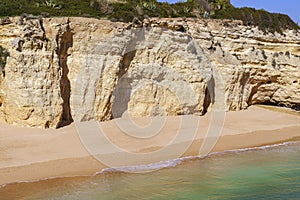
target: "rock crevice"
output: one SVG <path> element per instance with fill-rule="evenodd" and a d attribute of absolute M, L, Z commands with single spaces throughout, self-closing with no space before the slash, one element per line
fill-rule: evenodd
<path fill-rule="evenodd" d="M 68 61 L 68 55 L 69 57 L 68 51 L 73 45 L 73 34 L 70 29 L 69 24 L 66 28 L 65 32 L 61 34 L 57 35 L 56 39 L 57 47 L 56 53 L 58 57 L 58 64 L 61 70 L 60 87 L 61 95 L 62 101 L 63 99 L 61 120 L 57 126 L 59 127 L 64 126 L 69 124 L 74 121 L 73 120 L 71 113 L 70 101 L 71 91 L 71 86 L 70 81 L 68 77 L 69 72 Z"/>

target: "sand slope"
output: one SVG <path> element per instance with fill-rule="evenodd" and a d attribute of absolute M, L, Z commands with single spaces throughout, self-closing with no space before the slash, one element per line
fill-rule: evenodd
<path fill-rule="evenodd" d="M 85 175 L 91 175 L 107 167 L 90 155 L 81 141 L 77 133 L 75 124 L 56 130 L 50 129 L 46 130 L 16 127 L 0 124 L 0 185 L 14 182 L 36 180 L 54 177 Z M 116 122 L 120 123 L 120 120 L 116 120 L 100 123 L 101 130 L 105 132 L 106 136 L 110 141 L 121 149 L 133 154 L 144 154 L 143 159 L 134 162 L 141 164 L 151 163 L 160 160 L 172 159 L 176 155 L 176 149 L 182 151 L 180 156 L 198 155 L 202 143 L 210 124 L 210 114 L 202 117 L 188 116 L 184 116 L 184 121 L 180 117 L 168 117 L 159 131 L 150 137 L 140 139 L 146 131 L 137 132 L 134 134 L 141 134 L 135 137 L 126 134 L 116 126 Z M 253 106 L 248 109 L 249 110 L 226 113 L 225 123 L 220 137 L 213 149 L 214 152 L 219 151 L 266 145 L 287 141 L 298 140 L 300 137 L 300 115 L 288 113 L 286 109 L 267 109 L 263 107 Z M 106 154 L 111 160 L 119 159 L 121 164 L 123 160 L 128 160 L 124 155 L 119 152 L 111 152 Z M 135 119 L 135 123 L 141 126 L 147 125 L 152 118 Z M 190 142 L 190 136 L 188 132 L 197 127 L 194 140 Z M 174 138 L 178 136 L 178 130 L 183 127 L 182 134 L 178 140 L 174 141 Z M 156 157 L 147 156 L 153 152 L 163 152 Z M 159 151 L 170 145 L 169 151 Z M 102 150 L 109 149 L 104 143 Z M 199 122 L 199 124 L 195 123 L 195 120 Z"/>

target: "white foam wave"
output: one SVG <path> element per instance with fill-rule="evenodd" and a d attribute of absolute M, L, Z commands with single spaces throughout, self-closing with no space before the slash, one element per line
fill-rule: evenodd
<path fill-rule="evenodd" d="M 99 172 L 95 173 L 95 175 L 104 174 L 106 173 L 119 172 L 133 173 L 134 172 L 148 172 L 161 169 L 175 167 L 178 165 L 182 164 L 183 162 L 189 160 L 196 159 L 199 157 L 195 156 L 190 156 L 188 157 L 178 158 L 176 159 L 154 163 L 147 164 L 143 165 L 129 166 L 118 167 L 112 168 L 106 168 L 102 170 Z"/>
<path fill-rule="evenodd" d="M 198 156 L 191 156 L 173 159 L 174 160 L 162 161 L 160 162 L 143 165 L 129 166 L 118 167 L 112 168 L 106 168 L 100 171 L 95 173 L 95 175 L 118 172 L 132 173 L 147 172 L 158 170 L 166 168 L 176 167 L 176 166 L 181 164 L 186 161 L 190 160 L 199 159 L 203 159 L 207 157 L 210 157 L 214 155 L 217 155 L 229 153 L 236 153 L 248 151 L 260 150 L 273 148 L 277 147 L 290 145 L 300 143 L 298 142 L 284 142 L 284 143 L 269 145 L 262 146 L 258 147 L 245 148 L 239 149 L 228 150 L 220 152 L 213 152 L 207 155 L 202 157 Z"/>

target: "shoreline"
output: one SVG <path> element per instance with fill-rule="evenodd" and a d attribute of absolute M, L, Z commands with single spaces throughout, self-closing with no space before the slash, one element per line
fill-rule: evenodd
<path fill-rule="evenodd" d="M 58 130 L 44 130 L 16 127 L 0 124 L 0 139 L 1 143 L 0 154 L 0 190 L 10 189 L 6 186 L 14 187 L 23 182 L 33 182 L 45 180 L 71 178 L 91 176 L 102 170 L 107 168 L 88 153 L 76 133 L 76 129 L 74 125 L 69 126 Z M 221 153 L 226 151 L 280 144 L 285 142 L 300 141 L 300 115 L 295 115 L 286 113 L 280 109 L 275 111 L 256 106 L 252 106 L 248 110 L 231 112 L 226 113 L 226 118 L 222 134 L 218 141 L 210 153 Z M 166 130 L 162 130 L 164 136 L 155 138 L 148 144 L 138 144 L 139 141 L 128 143 L 127 138 L 118 137 L 118 142 L 126 148 L 135 152 L 146 152 L 155 150 L 155 148 L 160 148 L 159 144 L 162 142 L 162 138 L 168 140 L 170 135 L 171 130 L 175 128 L 170 125 L 174 124 L 179 117 L 167 117 L 171 124 L 166 123 Z M 203 141 L 203 136 L 207 130 L 209 122 L 209 116 L 202 116 L 200 124 L 201 130 L 197 132 L 196 139 L 180 157 L 197 156 Z M 103 122 L 104 127 L 113 130 L 112 137 L 121 133 L 112 128 L 112 122 Z M 176 148 L 187 141 L 183 141 L 173 145 Z M 153 163 L 150 159 L 145 164 Z M 264 117 L 258 120 L 257 116 Z M 138 147 L 142 145 L 144 149 Z M 238 125 L 235 121 L 238 120 Z"/>
<path fill-rule="evenodd" d="M 122 171 L 122 168 L 116 170 L 109 168 L 105 168 L 91 175 L 82 175 L 59 177 L 53 177 L 37 180 L 28 181 L 11 183 L 0 186 L 0 193 L 3 200 L 24 199 L 28 198 L 33 197 L 41 191 L 49 189 L 49 187 L 56 187 L 56 186 L 70 183 L 71 184 L 75 182 L 85 181 L 91 178 L 102 175 L 111 177 L 121 175 L 119 174 L 127 173 L 126 171 Z M 203 158 L 196 156 L 191 156 L 179 158 L 175 160 L 165 161 L 161 163 L 158 163 L 163 165 L 162 167 L 153 169 L 151 172 L 156 172 L 154 171 L 178 166 L 190 161 L 198 159 L 208 159 L 214 156 L 230 154 L 235 153 L 240 153 L 250 151 L 257 151 L 266 149 L 270 149 L 278 147 L 293 145 L 300 145 L 300 138 L 296 139 L 298 140 L 288 142 L 271 144 L 266 146 L 254 147 L 239 149 L 226 150 L 221 152 L 212 152 L 208 155 Z M 153 163 L 155 166 L 157 163 Z"/>

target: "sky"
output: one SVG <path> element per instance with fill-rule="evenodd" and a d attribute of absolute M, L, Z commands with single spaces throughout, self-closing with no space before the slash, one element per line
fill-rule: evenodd
<path fill-rule="evenodd" d="M 288 14 L 293 20 L 299 24 L 300 24 L 300 0 L 231 0 L 231 3 L 236 7 L 253 7 L 257 9 L 262 9 L 266 10 L 270 12 L 281 13 Z M 170 3 L 174 3 L 179 1 L 177 0 L 158 0 L 161 1 L 166 1 Z"/>

